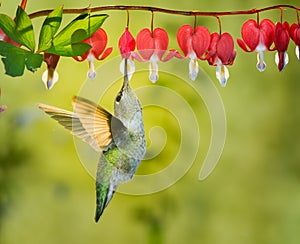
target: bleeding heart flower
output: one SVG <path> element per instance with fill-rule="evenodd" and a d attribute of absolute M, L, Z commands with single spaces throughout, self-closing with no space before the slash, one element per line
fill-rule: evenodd
<path fill-rule="evenodd" d="M 58 62 L 60 58 L 60 56 L 54 54 L 44 53 L 44 62 L 46 62 L 47 66 L 47 70 L 43 73 L 42 77 L 42 81 L 44 82 L 46 89 L 50 90 L 58 80 L 59 76 L 56 70 L 56 67 Z"/>
<path fill-rule="evenodd" d="M 296 55 L 299 61 L 300 61 L 300 49 L 299 51 L 300 47 L 300 24 L 292 24 L 290 28 L 290 36 L 296 45 Z"/>
<path fill-rule="evenodd" d="M 288 55 L 286 51 L 288 47 L 290 38 L 289 31 L 289 24 L 286 22 L 282 23 L 278 22 L 275 27 L 274 38 L 275 49 L 278 51 L 275 56 L 275 61 L 278 67 L 279 71 L 283 71 L 289 60 Z"/>
<path fill-rule="evenodd" d="M 268 19 L 262 20 L 259 24 L 254 20 L 250 19 L 243 24 L 241 32 L 243 40 L 237 39 L 238 44 L 243 50 L 247 52 L 252 52 L 254 51 L 258 52 L 257 57 L 258 62 L 256 66 L 260 73 L 266 69 L 266 65 L 264 61 L 264 51 L 269 50 L 267 51 L 272 51 L 270 48 L 274 40 L 274 31 L 275 27 L 272 21 Z M 248 50 L 247 45 L 249 48 Z"/>
<path fill-rule="evenodd" d="M 150 63 L 149 69 L 150 73 L 149 79 L 154 83 L 158 80 L 158 67 L 157 62 L 159 61 L 163 62 L 167 61 L 173 57 L 177 54 L 177 50 L 170 50 L 168 54 L 163 58 L 165 53 L 168 48 L 168 35 L 166 31 L 160 28 L 155 28 L 153 32 L 146 28 L 140 31 L 137 36 L 136 43 L 137 41 L 137 48 L 139 53 L 141 57 L 134 53 L 134 58 L 141 62 L 145 62 L 149 61 Z"/>
<path fill-rule="evenodd" d="M 199 26 L 194 29 L 189 25 L 184 25 L 179 28 L 177 35 L 177 40 L 179 45 L 185 56 L 177 55 L 176 57 L 183 58 L 190 58 L 189 69 L 189 75 L 191 80 L 195 80 L 197 76 L 199 70 L 198 65 L 197 58 L 204 60 L 207 58 L 202 56 L 206 53 L 208 48 L 210 44 L 210 34 L 207 28 L 202 26 Z"/>
<path fill-rule="evenodd" d="M 0 108 L 0 113 L 1 113 L 7 109 L 7 106 L 5 105 L 1 105 Z M 1 87 L 0 89 L 0 97 L 1 95 Z"/>
<path fill-rule="evenodd" d="M 105 49 L 107 44 L 107 35 L 105 31 L 101 28 L 99 28 L 95 33 L 88 38 L 82 41 L 83 42 L 88 44 L 91 45 L 91 49 L 80 56 L 78 56 L 72 57 L 76 60 L 80 62 L 86 60 L 87 58 L 89 65 L 88 77 L 93 80 L 96 76 L 96 73 L 94 67 L 94 61 L 95 59 L 100 60 L 102 60 L 106 58 L 112 51 L 112 47 Z"/>
<path fill-rule="evenodd" d="M 125 59 L 127 59 L 127 70 L 128 80 L 130 80 L 135 70 L 134 60 L 133 62 L 134 57 L 133 56 L 136 44 L 134 37 L 131 34 L 128 29 L 128 27 L 126 27 L 126 28 L 119 40 L 119 48 L 122 58 L 122 60 L 120 66 L 120 70 L 124 76 L 125 63 Z"/>
<path fill-rule="evenodd" d="M 217 33 L 212 33 L 211 36 L 211 42 L 208 51 L 209 58 L 208 59 L 209 64 L 212 65 L 217 66 L 216 71 L 216 76 L 220 83 L 222 87 L 226 86 L 227 79 L 229 78 L 229 72 L 226 66 L 227 65 L 232 65 L 236 55 L 236 51 L 234 49 L 234 43 L 232 37 L 229 33 L 224 33 L 220 35 Z"/>

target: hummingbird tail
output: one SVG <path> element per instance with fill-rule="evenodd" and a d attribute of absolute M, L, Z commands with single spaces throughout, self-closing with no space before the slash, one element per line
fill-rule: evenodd
<path fill-rule="evenodd" d="M 105 186 L 100 183 L 96 182 L 96 207 L 95 222 L 97 223 L 99 220 L 104 210 L 112 198 L 113 195 L 115 191 L 110 187 Z"/>

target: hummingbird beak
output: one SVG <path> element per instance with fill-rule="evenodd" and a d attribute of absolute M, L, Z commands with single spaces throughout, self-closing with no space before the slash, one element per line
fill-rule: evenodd
<path fill-rule="evenodd" d="M 129 85 L 128 72 L 128 66 L 127 68 L 128 64 L 128 60 L 125 58 L 124 62 L 125 60 L 124 67 L 124 77 L 123 88 Z"/>

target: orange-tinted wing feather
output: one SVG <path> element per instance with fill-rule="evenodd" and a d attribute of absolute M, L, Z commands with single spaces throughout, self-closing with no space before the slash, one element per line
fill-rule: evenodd
<path fill-rule="evenodd" d="M 44 104 L 39 104 L 39 108 L 41 109 L 62 125 L 74 135 L 86 142 L 91 146 L 97 151 L 101 151 L 102 150 L 99 146 L 96 140 L 89 134 L 87 132 L 83 126 L 82 125 L 78 117 L 72 112 L 65 110 L 52 106 Z"/>
<path fill-rule="evenodd" d="M 107 111 L 103 108 L 88 100 L 80 97 L 73 97 L 73 108 L 75 113 L 79 119 L 83 127 L 88 133 L 90 135 L 95 139 L 100 147 L 103 148 L 107 147 L 111 143 L 112 139 L 111 124 L 112 115 Z"/>

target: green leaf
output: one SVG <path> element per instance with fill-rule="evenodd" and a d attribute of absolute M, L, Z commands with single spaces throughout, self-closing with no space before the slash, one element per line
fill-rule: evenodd
<path fill-rule="evenodd" d="M 19 6 L 17 10 L 16 19 L 16 29 L 19 41 L 18 42 L 23 45 L 30 49 L 32 51 L 36 50 L 35 49 L 35 40 L 33 28 L 31 20 L 25 11 Z"/>
<path fill-rule="evenodd" d="M 61 24 L 62 19 L 63 7 L 64 6 L 60 6 L 54 10 L 48 15 L 43 24 L 41 30 L 39 40 L 39 48 L 38 46 L 39 51 L 43 51 L 51 47 L 51 43 L 52 39 L 58 30 Z"/>
<path fill-rule="evenodd" d="M 0 14 L 0 27 L 8 37 L 14 41 L 19 43 L 19 39 L 16 30 L 17 29 L 16 24 L 11 17 L 8 16 L 4 14 Z"/>
<path fill-rule="evenodd" d="M 33 72 L 37 70 L 36 69 L 40 67 L 43 61 L 43 55 L 34 53 L 15 46 L 12 44 L 6 42 L 0 41 L 0 55 L 3 56 L 2 60 L 4 64 L 5 68 L 6 74 L 11 76 L 13 77 L 18 76 L 22 76 L 24 72 L 25 67 L 29 70 Z"/>
<path fill-rule="evenodd" d="M 25 63 L 24 60 L 23 55 L 15 55 L 14 57 L 10 56 L 2 58 L 2 62 L 4 63 L 5 71 L 6 74 L 12 76 L 12 77 L 21 76 L 23 75 L 25 67 Z"/>
<path fill-rule="evenodd" d="M 71 57 L 76 56 L 80 56 L 87 51 L 92 47 L 86 43 L 80 42 L 78 43 L 76 43 L 65 46 L 53 46 L 45 51 L 45 52 L 58 55 L 61 56 Z"/>
<path fill-rule="evenodd" d="M 82 41 L 82 39 L 83 41 L 82 36 L 85 36 L 86 35 L 86 31 L 83 29 L 79 29 L 75 31 L 74 31 L 71 37 L 71 43 L 77 43 Z"/>
<path fill-rule="evenodd" d="M 85 12 L 80 15 L 66 26 L 53 40 L 53 45 L 56 46 L 67 46 L 83 40 L 86 39 L 92 35 L 95 31 L 99 29 L 105 20 L 105 19 L 109 16 L 105 14 L 97 15 L 90 16 L 89 13 Z M 77 31 L 82 29 L 80 38 L 77 34 L 76 38 L 71 38 L 76 31 Z"/>
<path fill-rule="evenodd" d="M 40 68 L 44 58 L 43 55 L 30 52 L 28 52 L 26 56 L 25 54 L 25 63 L 27 70 L 32 71 L 30 72 L 34 72 L 38 69 L 36 68 Z"/>

